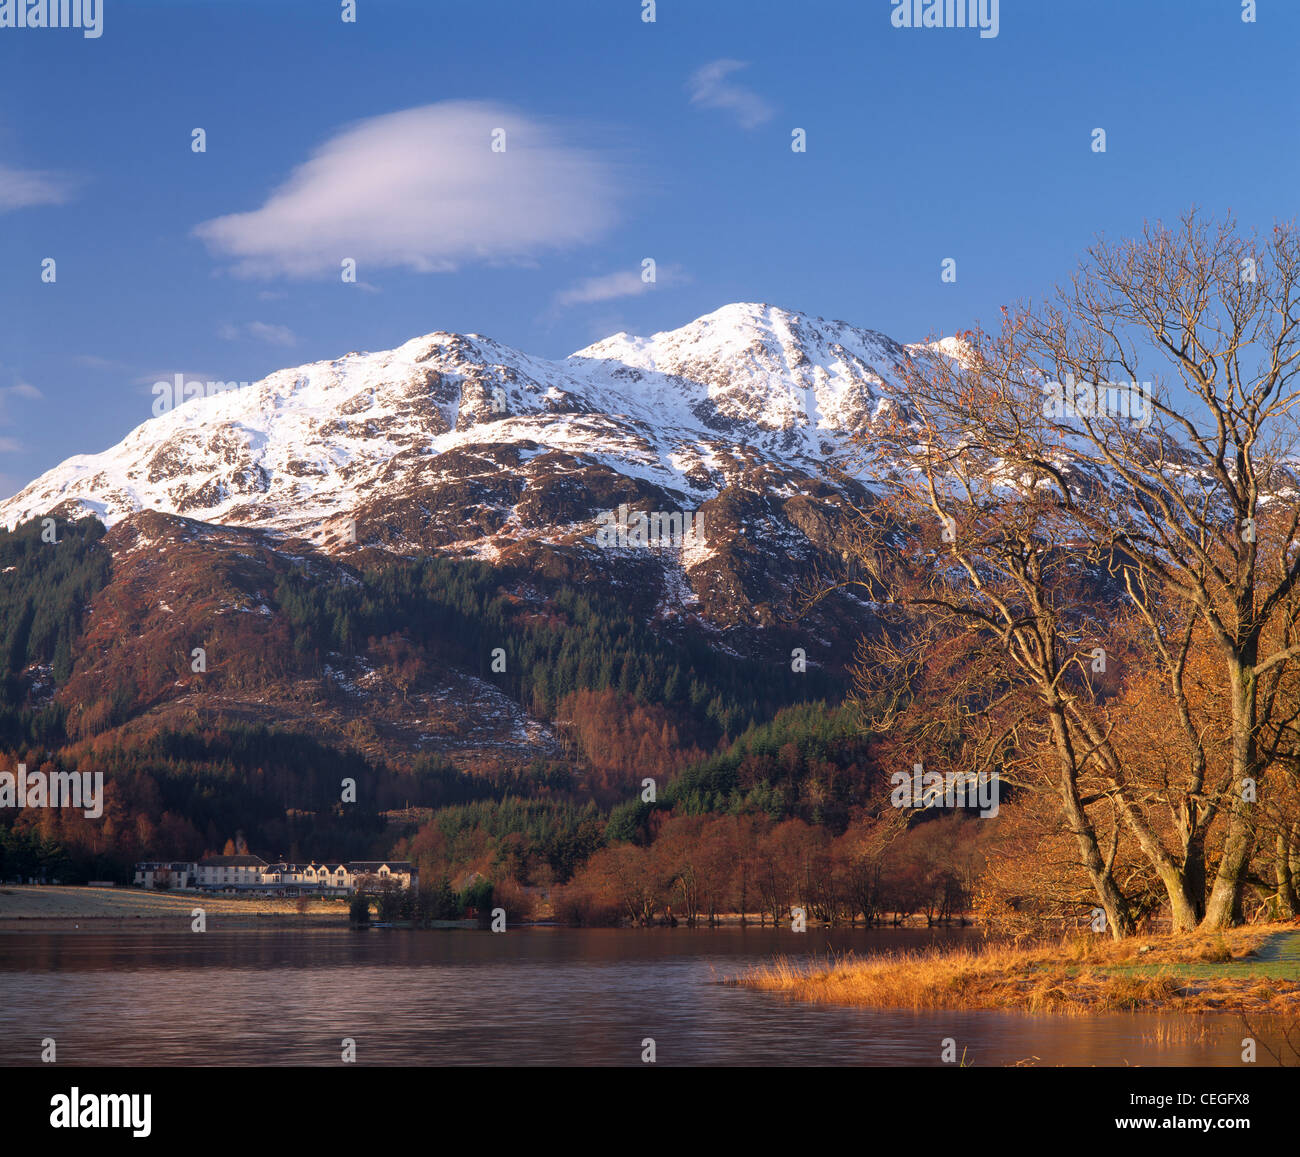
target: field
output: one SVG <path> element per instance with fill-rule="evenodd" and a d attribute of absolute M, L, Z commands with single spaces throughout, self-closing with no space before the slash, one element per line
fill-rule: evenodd
<path fill-rule="evenodd" d="M 203 907 L 211 928 L 215 922 L 228 928 L 250 920 L 264 921 L 279 918 L 298 922 L 347 921 L 347 901 L 319 899 L 278 899 L 155 892 L 131 888 L 103 888 L 6 885 L 0 888 L 0 930 L 21 930 L 24 926 L 42 929 L 69 927 L 86 920 L 94 927 L 146 924 L 151 927 L 189 928 L 193 908 Z"/>

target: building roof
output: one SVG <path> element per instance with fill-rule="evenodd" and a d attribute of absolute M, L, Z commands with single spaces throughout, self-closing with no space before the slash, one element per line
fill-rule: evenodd
<path fill-rule="evenodd" d="M 366 861 L 333 861 L 302 863 L 279 861 L 269 864 L 259 857 L 251 855 L 209 856 L 197 862 L 177 862 L 143 861 L 135 863 L 137 871 L 160 866 L 174 869 L 191 867 L 224 868 L 248 867 L 274 871 L 305 871 L 308 867 L 318 871 L 326 870 L 335 873 L 341 868 L 349 872 L 375 872 L 385 866 L 396 872 L 415 872 L 415 867 L 410 861 L 388 860 Z"/>

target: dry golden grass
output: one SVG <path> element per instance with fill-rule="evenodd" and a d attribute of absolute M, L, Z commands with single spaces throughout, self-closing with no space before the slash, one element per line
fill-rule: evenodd
<path fill-rule="evenodd" d="M 813 964 L 796 964 L 784 958 L 746 973 L 736 984 L 820 1003 L 920 1010 L 956 1008 L 1005 1008 L 1073 1014 L 1118 1010 L 1251 1011 L 1290 1014 L 1300 1012 L 1300 975 L 1260 976 L 1249 964 L 1253 952 L 1279 928 L 1251 927 L 1218 933 L 1138 938 L 1121 943 L 1099 937 L 1075 936 L 1058 943 L 1019 946 L 992 944 L 977 948 L 949 947 L 864 958 L 846 957 Z"/>

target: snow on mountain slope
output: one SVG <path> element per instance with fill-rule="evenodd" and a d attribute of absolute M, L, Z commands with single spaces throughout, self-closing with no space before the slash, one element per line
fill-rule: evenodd
<path fill-rule="evenodd" d="M 244 389 L 194 400 L 141 424 L 117 445 L 99 454 L 75 455 L 0 505 L 0 524 L 11 526 L 59 507 L 91 511 L 110 524 L 144 508 L 208 521 L 295 533 L 400 489 L 508 469 L 483 447 L 507 447 L 524 463 L 555 451 L 699 501 L 715 495 L 739 473 L 767 462 L 815 474 L 888 407 L 899 367 L 914 352 L 877 333 L 768 306 L 742 303 L 727 306 L 675 330 L 643 338 L 617 334 L 559 361 L 536 358 L 477 335 L 431 333 L 393 349 L 281 370 Z"/>
<path fill-rule="evenodd" d="M 753 424 L 765 431 L 779 431 L 787 437 L 760 439 L 767 448 L 816 454 L 822 450 L 823 430 L 836 436 L 868 424 L 909 352 L 889 337 L 842 323 L 791 313 L 769 305 L 737 302 L 676 329 L 647 339 L 620 333 L 577 352 L 568 360 L 587 359 L 641 371 L 649 381 L 662 374 L 703 387 L 707 408 L 715 418 Z M 693 416 L 704 420 L 698 404 Z"/>

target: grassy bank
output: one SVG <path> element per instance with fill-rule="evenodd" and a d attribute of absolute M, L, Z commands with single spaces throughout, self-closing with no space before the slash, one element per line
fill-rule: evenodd
<path fill-rule="evenodd" d="M 96 925 L 100 922 L 123 921 L 188 925 L 194 907 L 202 907 L 210 921 L 219 916 L 228 925 L 231 919 L 249 918 L 266 922 L 268 917 L 302 922 L 347 922 L 347 902 L 315 898 L 280 899 L 150 891 L 128 888 L 51 887 L 8 885 L 0 887 L 0 929 L 13 931 L 25 928 L 43 929 L 73 921 Z"/>
<path fill-rule="evenodd" d="M 942 947 L 918 952 L 864 958 L 848 957 L 800 965 L 785 958 L 752 970 L 733 983 L 810 1002 L 913 1010 L 995 1008 L 1074 1014 L 1119 1010 L 1234 1011 L 1300 1015 L 1300 957 L 1291 949 L 1300 934 L 1289 925 L 1233 929 L 1222 933 L 1137 938 L 1121 943 L 1095 936 L 1029 946 Z"/>

